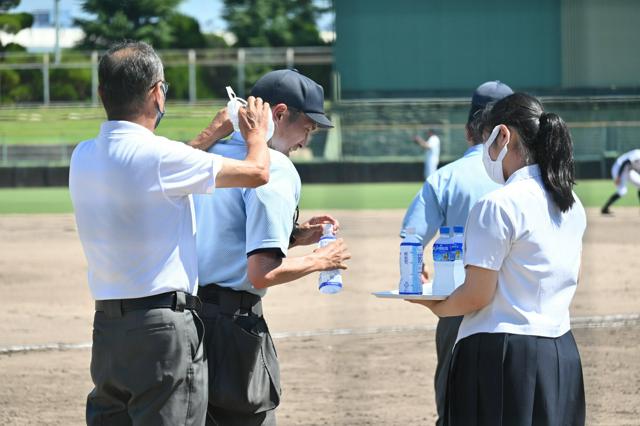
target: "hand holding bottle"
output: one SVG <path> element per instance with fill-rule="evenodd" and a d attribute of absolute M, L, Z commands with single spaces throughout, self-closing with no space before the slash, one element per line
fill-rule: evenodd
<path fill-rule="evenodd" d="M 322 256 L 324 266 L 328 268 L 320 272 L 319 281 L 319 289 L 321 293 L 330 294 L 334 294 L 340 292 L 343 286 L 342 282 L 341 269 L 346 269 L 347 267 L 344 261 L 351 258 L 350 254 L 347 250 L 346 245 L 342 239 L 337 240 L 333 232 L 333 225 L 326 222 L 323 226 L 323 234 L 319 242 L 319 247 L 315 250 L 314 254 Z"/>

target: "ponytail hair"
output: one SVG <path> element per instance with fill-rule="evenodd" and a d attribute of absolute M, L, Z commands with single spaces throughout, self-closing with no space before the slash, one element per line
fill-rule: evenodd
<path fill-rule="evenodd" d="M 539 165 L 542 179 L 545 188 L 550 194 L 553 200 L 562 212 L 568 211 L 573 205 L 575 201 L 573 196 L 572 189 L 575 184 L 575 174 L 573 156 L 573 143 L 568 129 L 565 123 L 558 115 L 544 111 L 541 103 L 535 97 L 522 93 L 515 93 L 500 100 L 485 110 L 482 117 L 482 126 L 483 131 L 489 131 L 499 124 L 504 124 L 516 130 L 519 134 L 524 158 Z"/>
<path fill-rule="evenodd" d="M 546 188 L 551 194 L 554 201 L 563 213 L 569 210 L 575 202 L 572 189 L 575 184 L 575 172 L 573 156 L 573 143 L 568 129 L 562 118 L 555 114 L 544 112 L 539 119 L 539 129 L 535 142 L 529 146 L 533 149 L 535 161 L 540 167 L 542 179 Z"/>

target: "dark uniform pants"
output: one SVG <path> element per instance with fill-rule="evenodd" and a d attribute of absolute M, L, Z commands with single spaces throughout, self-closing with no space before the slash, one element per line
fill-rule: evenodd
<path fill-rule="evenodd" d="M 437 362 L 435 377 L 434 382 L 436 403 L 438 418 L 436 425 L 440 426 L 444 425 L 448 375 L 452 357 L 453 349 L 461 322 L 464 316 L 458 316 L 456 317 L 444 317 L 439 320 L 436 331 L 436 340 Z"/>
<path fill-rule="evenodd" d="M 275 408 L 279 405 L 281 391 L 279 365 L 274 345 L 265 320 L 262 314 L 260 297 L 244 292 L 240 292 L 209 286 L 200 289 L 200 296 L 203 301 L 202 317 L 205 325 L 205 347 L 209 365 L 209 402 L 206 425 L 211 426 L 232 426 L 275 425 Z"/>
<path fill-rule="evenodd" d="M 199 318 L 190 310 L 176 310 L 165 308 L 134 310 L 127 312 L 96 312 L 94 320 L 91 374 L 95 387 L 87 397 L 86 420 L 88 425 L 147 425 L 151 426 L 204 425 L 206 412 L 207 392 L 206 360 L 204 356 L 203 339 L 204 328 Z"/>

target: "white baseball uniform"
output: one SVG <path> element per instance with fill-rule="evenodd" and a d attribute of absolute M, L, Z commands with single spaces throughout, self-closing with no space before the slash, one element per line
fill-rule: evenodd
<path fill-rule="evenodd" d="M 627 182 L 631 181 L 636 187 L 640 188 L 640 149 L 634 149 L 620 156 L 615 162 L 612 167 L 611 172 L 613 179 L 616 180 L 619 178 L 619 182 L 617 185 L 616 193 L 620 196 L 624 196 L 627 192 Z"/>

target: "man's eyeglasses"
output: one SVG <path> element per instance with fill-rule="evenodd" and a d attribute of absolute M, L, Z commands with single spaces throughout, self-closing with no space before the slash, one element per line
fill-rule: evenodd
<path fill-rule="evenodd" d="M 163 93 L 164 96 L 166 97 L 169 87 L 169 83 L 166 82 L 162 80 L 158 80 L 160 81 L 157 81 L 152 85 L 150 86 L 149 90 L 153 89 L 159 82 L 161 83 L 161 89 Z"/>

